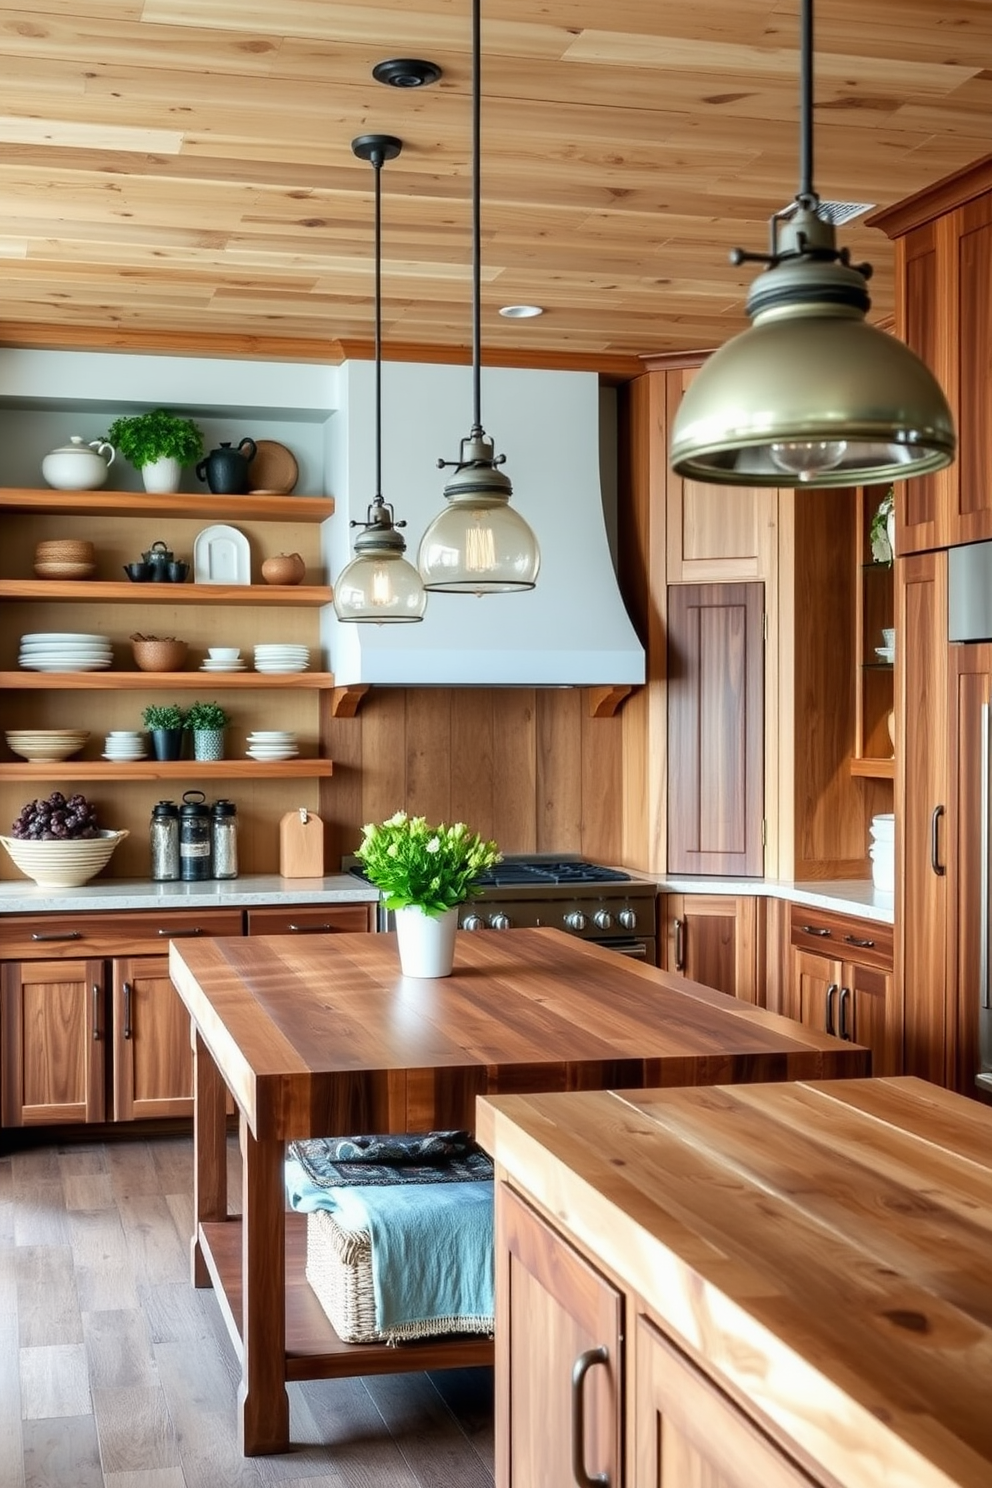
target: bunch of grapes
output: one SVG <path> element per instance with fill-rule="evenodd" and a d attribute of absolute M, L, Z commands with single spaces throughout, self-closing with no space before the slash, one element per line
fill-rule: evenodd
<path fill-rule="evenodd" d="M 55 791 L 45 800 L 35 800 L 24 805 L 12 826 L 12 835 L 16 838 L 47 841 L 97 837 L 99 831 L 96 808 L 82 794 L 75 794 L 67 798 L 62 792 Z"/>

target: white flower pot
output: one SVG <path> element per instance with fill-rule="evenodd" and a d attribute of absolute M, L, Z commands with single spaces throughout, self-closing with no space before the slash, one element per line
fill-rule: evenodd
<path fill-rule="evenodd" d="M 181 467 L 179 461 L 170 457 L 161 457 L 156 461 L 142 466 L 141 471 L 145 490 L 152 493 L 165 494 L 178 492 L 181 478 Z"/>
<path fill-rule="evenodd" d="M 455 940 L 458 918 L 457 906 L 439 915 L 427 915 L 419 906 L 408 906 L 395 912 L 400 965 L 403 976 L 435 978 L 452 974 Z"/>

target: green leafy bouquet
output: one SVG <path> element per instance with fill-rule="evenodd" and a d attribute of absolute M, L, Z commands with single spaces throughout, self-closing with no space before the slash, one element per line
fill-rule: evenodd
<path fill-rule="evenodd" d="M 386 909 L 394 910 L 416 904 L 429 915 L 438 915 L 478 893 L 477 875 L 502 860 L 495 841 L 485 841 L 463 823 L 429 825 L 424 817 L 411 817 L 401 810 L 383 823 L 364 825 L 362 842 L 356 854 L 363 862 L 367 878 L 383 893 Z"/>

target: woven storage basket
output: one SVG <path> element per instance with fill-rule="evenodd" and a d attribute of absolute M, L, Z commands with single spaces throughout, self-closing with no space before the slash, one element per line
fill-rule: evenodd
<path fill-rule="evenodd" d="M 352 1343 L 409 1341 L 458 1333 L 492 1332 L 493 1319 L 445 1319 L 443 1324 L 426 1320 L 420 1327 L 404 1324 L 401 1340 L 376 1328 L 371 1237 L 367 1231 L 348 1231 L 342 1228 L 331 1211 L 317 1210 L 307 1214 L 307 1242 L 306 1277 L 341 1341 Z"/>

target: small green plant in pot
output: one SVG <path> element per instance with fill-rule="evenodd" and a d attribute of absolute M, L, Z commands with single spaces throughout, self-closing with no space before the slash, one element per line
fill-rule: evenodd
<path fill-rule="evenodd" d="M 224 730 L 230 721 L 230 717 L 221 705 L 215 702 L 194 701 L 185 715 L 184 727 L 193 733 L 194 758 L 201 761 L 218 760 L 224 758 Z"/>
<path fill-rule="evenodd" d="M 105 437 L 132 465 L 141 470 L 146 490 L 157 492 L 178 491 L 181 468 L 196 464 L 203 452 L 203 433 L 193 421 L 161 408 L 149 412 L 132 416 L 121 416 L 112 423 Z"/>
<path fill-rule="evenodd" d="M 153 750 L 156 760 L 179 760 L 182 756 L 185 716 L 179 704 L 166 704 L 164 705 L 150 705 L 143 710 L 142 719 L 151 736 Z"/>

